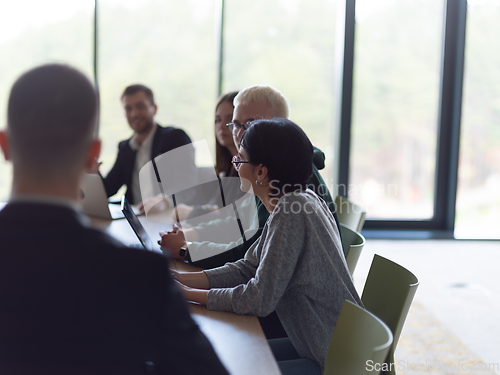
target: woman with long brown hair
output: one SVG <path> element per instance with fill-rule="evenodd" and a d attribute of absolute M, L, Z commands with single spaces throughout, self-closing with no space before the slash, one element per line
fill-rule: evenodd
<path fill-rule="evenodd" d="M 229 204 L 242 196 L 237 179 L 227 179 L 226 177 L 238 177 L 238 173 L 231 162 L 233 156 L 237 154 L 237 149 L 234 143 L 232 133 L 226 125 L 232 121 L 234 108 L 233 101 L 238 92 L 234 91 L 223 95 L 219 98 L 216 105 L 215 120 L 215 152 L 216 160 L 215 169 L 216 173 L 219 178 L 226 178 L 224 181 L 220 181 L 220 186 L 223 186 L 223 192 L 225 203 Z M 179 204 L 176 209 L 181 220 L 197 217 L 215 210 L 221 207 L 221 190 L 215 189 L 213 196 L 203 205 L 191 206 L 183 204 Z"/>
<path fill-rule="evenodd" d="M 232 157 L 237 154 L 237 149 L 234 143 L 232 134 L 226 125 L 232 121 L 233 112 L 234 108 L 233 101 L 238 92 L 234 91 L 221 96 L 218 101 L 216 106 L 215 123 L 215 135 L 216 143 L 215 147 L 216 161 L 215 169 L 217 174 L 220 176 L 236 176 L 238 175 L 231 162 Z"/>

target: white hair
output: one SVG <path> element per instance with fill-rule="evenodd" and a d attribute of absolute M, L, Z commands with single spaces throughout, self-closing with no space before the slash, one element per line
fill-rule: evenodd
<path fill-rule="evenodd" d="M 240 104 L 245 104 L 253 102 L 264 102 L 268 104 L 270 108 L 270 112 L 273 118 L 278 117 L 286 118 L 288 119 L 290 115 L 290 110 L 288 102 L 284 95 L 280 91 L 269 85 L 254 85 L 241 90 L 234 99 L 233 104 L 235 107 Z"/>

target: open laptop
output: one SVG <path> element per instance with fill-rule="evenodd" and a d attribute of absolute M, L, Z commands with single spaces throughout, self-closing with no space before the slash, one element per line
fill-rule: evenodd
<path fill-rule="evenodd" d="M 155 252 L 162 253 L 162 252 L 153 242 L 149 236 L 129 203 L 123 195 L 121 202 L 121 209 L 124 216 L 127 220 L 137 236 L 142 245 L 144 249 Z"/>
<path fill-rule="evenodd" d="M 85 174 L 80 187 L 80 199 L 84 213 L 90 216 L 110 220 L 123 218 L 124 216 L 119 204 L 113 204 L 109 203 L 101 176 L 97 174 Z"/>

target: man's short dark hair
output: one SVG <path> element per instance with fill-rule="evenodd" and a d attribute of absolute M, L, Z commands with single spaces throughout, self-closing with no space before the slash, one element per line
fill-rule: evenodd
<path fill-rule="evenodd" d="M 74 167 L 76 163 L 84 164 L 84 159 L 94 135 L 97 111 L 97 97 L 94 87 L 87 77 L 77 70 L 67 65 L 53 64 L 47 64 L 35 68 L 23 74 L 14 84 L 11 90 L 8 103 L 8 131 L 10 143 L 10 151 L 14 161 L 19 160 L 25 167 L 35 171 L 54 171 Z"/>
<path fill-rule="evenodd" d="M 271 190 L 271 197 L 297 190 L 304 190 L 312 173 L 313 147 L 307 136 L 301 128 L 291 121 L 283 118 L 256 120 L 243 134 L 240 144 L 245 150 L 249 161 L 254 165 L 263 165 L 267 167 Z"/>
<path fill-rule="evenodd" d="M 140 91 L 144 92 L 147 97 L 153 105 L 155 104 L 154 97 L 152 90 L 146 86 L 141 84 L 136 84 L 126 87 L 121 96 L 121 100 L 122 99 L 126 96 L 133 95 Z"/>

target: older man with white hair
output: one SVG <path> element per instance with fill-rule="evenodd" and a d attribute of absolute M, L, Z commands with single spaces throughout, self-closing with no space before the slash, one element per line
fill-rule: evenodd
<path fill-rule="evenodd" d="M 251 86 L 239 92 L 233 102 L 235 108 L 233 114 L 233 121 L 227 125 L 233 134 L 233 138 L 236 146 L 239 147 L 240 140 L 243 133 L 250 125 L 252 121 L 259 119 L 268 119 L 280 117 L 289 119 L 290 111 L 288 102 L 284 95 L 276 89 L 268 85 Z"/>

